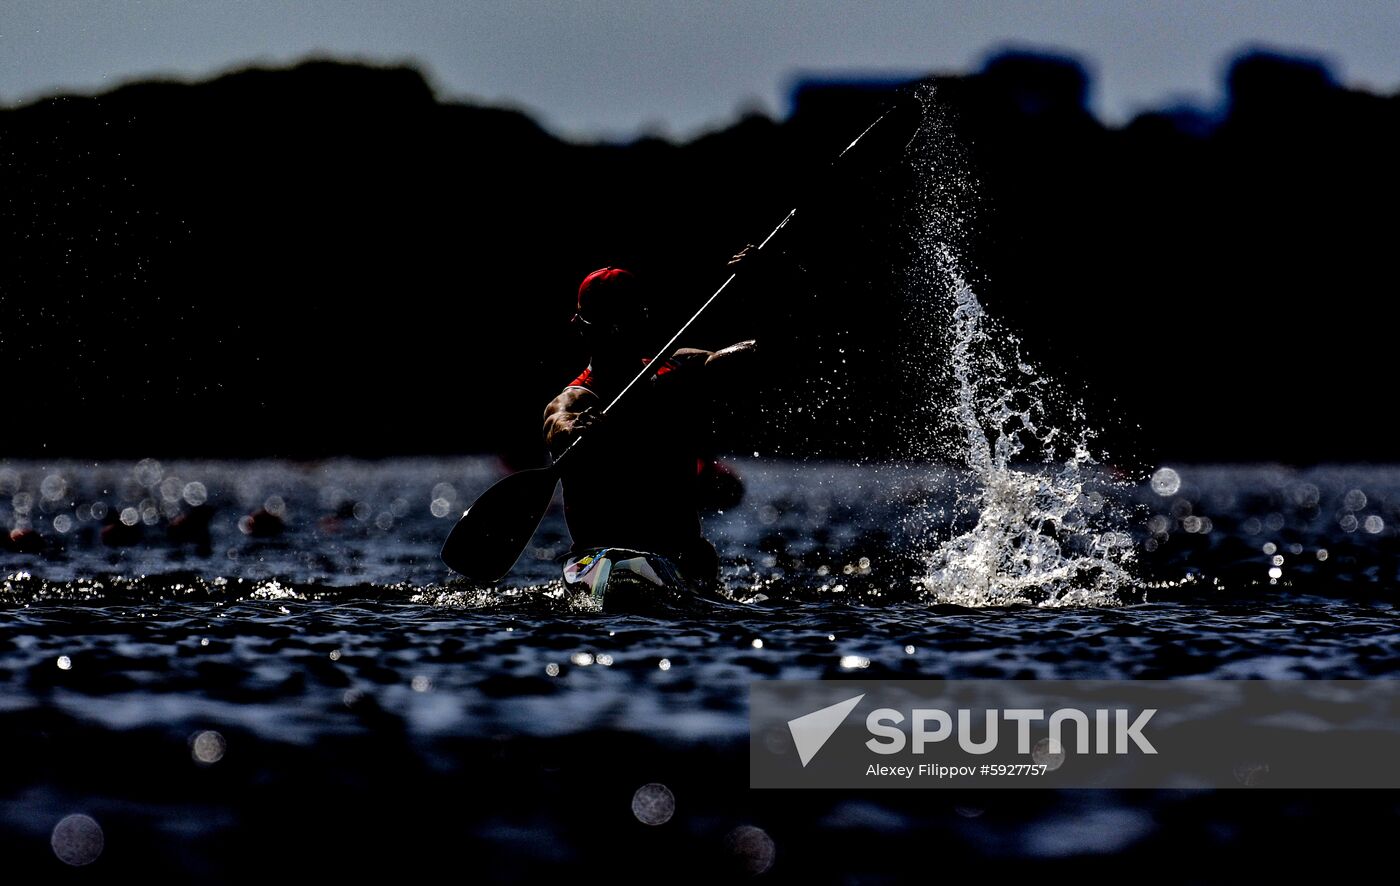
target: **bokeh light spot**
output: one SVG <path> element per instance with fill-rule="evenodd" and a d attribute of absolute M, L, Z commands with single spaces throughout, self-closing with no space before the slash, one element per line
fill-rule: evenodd
<path fill-rule="evenodd" d="M 638 788 L 631 801 L 631 809 L 635 817 L 644 824 L 655 826 L 664 824 L 671 819 L 675 811 L 675 799 L 671 790 L 664 785 L 657 783 L 649 783 Z"/>
<path fill-rule="evenodd" d="M 775 844 L 766 832 L 757 827 L 745 825 L 737 828 L 730 832 L 726 839 L 726 846 L 734 860 L 743 871 L 751 875 L 757 875 L 765 872 L 772 866 L 775 855 Z"/>
<path fill-rule="evenodd" d="M 1064 763 L 1065 753 L 1059 742 L 1047 737 L 1037 742 L 1032 751 L 1032 757 L 1035 763 L 1047 766 L 1048 771 L 1057 770 Z"/>
<path fill-rule="evenodd" d="M 54 827 L 51 837 L 51 846 L 57 857 L 66 864 L 73 866 L 83 866 L 96 861 L 103 851 L 105 844 L 105 838 L 101 827 L 92 817 L 82 814 L 72 814 L 64 818 Z"/>
<path fill-rule="evenodd" d="M 1150 483 L 1154 492 L 1165 497 L 1174 495 L 1179 491 L 1181 484 L 1181 479 L 1178 473 L 1172 468 L 1164 467 L 1157 470 L 1152 476 Z"/>
<path fill-rule="evenodd" d="M 224 738 L 220 733 L 210 730 L 205 730 L 194 736 L 191 745 L 191 753 L 194 760 L 202 765 L 211 765 L 218 762 L 223 758 L 227 746 Z"/>

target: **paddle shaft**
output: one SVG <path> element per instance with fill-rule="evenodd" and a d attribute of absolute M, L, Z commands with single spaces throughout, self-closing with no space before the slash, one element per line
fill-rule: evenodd
<path fill-rule="evenodd" d="M 485 492 L 459 519 L 444 544 L 441 557 L 449 567 L 469 577 L 493 581 L 503 578 L 524 550 L 548 507 L 560 475 L 559 466 L 587 434 L 575 437 L 548 467 L 520 472 L 500 480 Z M 606 416 L 640 383 L 655 377 L 673 352 L 678 342 L 735 279 L 738 273 L 732 273 L 629 383 L 607 405 L 599 416 Z M 897 145 L 906 146 L 915 129 L 895 129 L 901 109 L 897 106 L 875 120 L 841 152 L 834 167 L 873 130 L 886 120 L 896 121 L 884 128 L 886 136 L 903 136 Z M 794 208 L 757 247 L 760 251 L 792 221 L 798 211 Z M 911 103 L 905 102 L 904 111 L 912 111 Z"/>
<path fill-rule="evenodd" d="M 675 348 L 680 339 L 695 323 L 720 296 L 739 275 L 738 273 L 731 273 L 728 280 L 724 281 L 704 303 L 698 311 L 694 312 L 681 328 L 676 331 L 676 335 L 671 336 L 671 340 L 662 345 L 656 356 L 651 358 L 650 362 L 628 382 L 626 388 L 622 388 L 607 406 L 603 407 L 603 412 L 597 414 L 599 419 L 612 411 L 615 406 L 637 385 L 656 377 L 662 366 Z M 841 153 L 836 155 L 836 164 L 840 164 L 841 160 L 866 136 L 888 116 L 890 112 L 885 112 L 858 134 L 855 138 Z M 780 222 L 777 227 L 770 231 L 759 246 L 759 252 L 763 251 L 764 246 L 769 245 L 769 241 L 778 235 L 778 231 L 783 230 L 797 214 L 797 209 L 793 209 Z M 559 469 L 559 465 L 582 439 L 584 435 L 573 439 L 552 463 L 555 470 Z"/>
<path fill-rule="evenodd" d="M 599 414 L 600 418 L 610 413 L 637 384 L 655 377 L 671 354 L 682 337 L 737 277 L 737 273 L 732 273 L 721 285 L 677 331 L 643 368 L 608 404 Z M 887 111 L 866 127 L 838 156 L 834 165 L 839 163 L 860 141 L 891 114 Z M 798 212 L 794 207 L 756 248 L 760 251 L 780 232 L 790 223 Z M 586 435 L 580 435 L 575 437 L 558 457 L 554 459 L 551 467 L 556 470 L 562 461 L 569 455 Z"/>

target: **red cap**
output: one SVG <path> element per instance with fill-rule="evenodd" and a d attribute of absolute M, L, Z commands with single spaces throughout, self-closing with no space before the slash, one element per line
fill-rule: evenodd
<path fill-rule="evenodd" d="M 594 271 L 585 277 L 579 287 L 577 307 L 580 312 L 586 309 L 602 307 L 606 311 L 620 302 L 629 307 L 641 302 L 640 288 L 636 276 L 622 268 L 606 267 Z"/>

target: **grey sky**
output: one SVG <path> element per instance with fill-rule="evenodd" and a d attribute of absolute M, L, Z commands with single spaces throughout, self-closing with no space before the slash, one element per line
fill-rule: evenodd
<path fill-rule="evenodd" d="M 740 108 L 756 106 L 782 114 L 792 77 L 799 72 L 855 73 L 959 71 L 977 67 L 990 49 L 1007 45 L 1069 52 L 1088 62 L 1094 74 L 1094 108 L 1111 121 L 1183 97 L 1209 104 L 1218 98 L 1222 66 L 1229 55 L 1248 44 L 1303 51 L 1329 60 L 1345 82 L 1390 92 L 1400 87 L 1400 2 L 1393 0 L 1230 2 L 1095 0 L 1048 2 L 837 2 L 830 0 L 751 2 L 610 2 L 305 0 L 301 2 L 126 0 L 0 0 L 0 101 L 11 104 L 58 90 L 92 92 L 153 73 L 195 78 L 249 62 L 282 63 L 314 53 L 388 60 L 415 60 L 427 70 L 441 94 L 513 104 L 535 112 L 553 130 L 572 135 L 626 135 L 642 129 L 681 135 L 730 120 Z"/>

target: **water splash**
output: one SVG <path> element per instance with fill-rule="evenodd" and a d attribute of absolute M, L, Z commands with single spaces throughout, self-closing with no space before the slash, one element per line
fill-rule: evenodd
<path fill-rule="evenodd" d="M 567 613 L 602 613 L 601 603 L 588 594 L 572 590 L 561 581 L 551 581 L 538 585 L 518 587 L 487 586 L 483 587 L 474 586 L 462 580 L 455 580 L 445 585 L 426 588 L 413 595 L 411 602 L 440 608 L 477 610 L 526 608 L 532 611 Z"/>
<path fill-rule="evenodd" d="M 938 423 L 953 433 L 937 436 L 958 441 L 945 455 L 967 463 L 973 477 L 971 490 L 959 496 L 955 518 L 971 519 L 974 525 L 942 541 L 929 541 L 926 572 L 917 582 L 926 601 L 976 607 L 1027 604 L 1043 606 L 1112 605 L 1141 596 L 1141 584 L 1132 573 L 1136 552 L 1122 512 L 1123 489 L 1104 471 L 1090 449 L 1094 434 L 1078 404 L 1022 356 L 1017 338 L 995 328 L 962 270 L 958 247 L 968 236 L 965 220 L 975 183 L 960 168 L 960 154 L 930 90 L 924 96 L 926 123 L 915 146 L 916 172 L 922 202 L 916 209 L 914 261 L 908 275 L 914 319 L 926 342 L 944 340 L 949 353 L 948 377 L 937 380 L 928 397 Z"/>
<path fill-rule="evenodd" d="M 922 583 L 930 601 L 973 606 L 1021 604 L 1053 605 L 1114 605 L 1140 586 L 1131 571 L 1136 552 L 1130 535 L 1117 526 L 1113 506 L 1119 496 L 1114 482 L 1101 472 L 1089 448 L 1089 430 L 1049 424 L 1045 414 L 1050 388 L 1025 361 L 1017 360 L 1017 371 L 1028 379 L 1021 387 L 1002 373 L 1003 361 L 987 353 L 996 343 L 985 331 L 986 316 L 971 287 L 954 277 L 953 347 L 952 370 L 956 392 L 952 415 L 965 444 L 965 456 L 976 480 L 975 490 L 961 501 L 977 514 L 975 526 L 933 548 Z M 1017 465 L 1019 455 L 1039 450 L 1041 465 Z"/>

